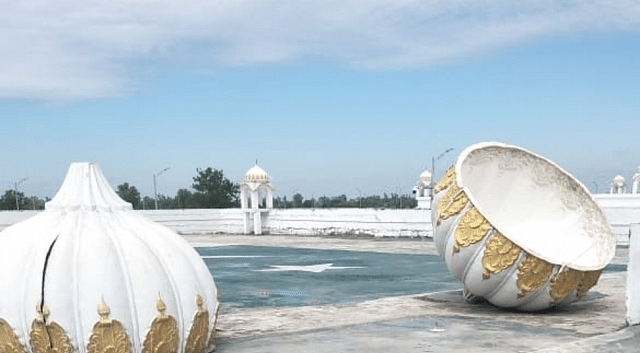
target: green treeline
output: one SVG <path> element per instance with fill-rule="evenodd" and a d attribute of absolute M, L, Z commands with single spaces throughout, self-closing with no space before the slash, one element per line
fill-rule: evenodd
<path fill-rule="evenodd" d="M 330 197 L 323 196 L 316 199 L 314 198 L 306 200 L 300 193 L 296 193 L 289 201 L 286 196 L 282 197 L 275 197 L 273 203 L 275 208 L 392 208 L 416 208 L 417 202 L 413 196 L 409 195 L 399 195 L 395 193 L 388 195 L 385 192 L 382 197 L 378 195 L 365 196 L 348 199 L 346 195 L 342 195 Z"/>
<path fill-rule="evenodd" d="M 224 176 L 223 171 L 210 168 L 204 169 L 198 169 L 190 189 L 179 189 L 174 197 L 160 195 L 156 197 L 146 196 L 142 197 L 136 187 L 126 182 L 117 186 L 116 193 L 124 200 L 132 204 L 134 209 L 179 209 L 202 208 L 235 208 L 240 207 L 239 193 L 239 184 L 234 183 Z M 295 193 L 289 201 L 286 196 L 274 198 L 273 203 L 274 208 L 415 208 L 417 204 L 415 199 L 410 195 L 389 194 L 365 196 L 349 199 L 344 195 L 330 197 L 324 196 L 317 198 L 305 199 L 301 193 Z M 45 202 L 50 201 L 49 197 L 44 200 L 34 196 L 27 196 L 10 188 L 0 198 L 0 210 L 43 210 Z"/>

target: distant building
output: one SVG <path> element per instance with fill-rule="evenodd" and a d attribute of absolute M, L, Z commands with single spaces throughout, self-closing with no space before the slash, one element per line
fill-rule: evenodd
<path fill-rule="evenodd" d="M 419 178 L 414 185 L 413 190 L 417 203 L 417 209 L 431 209 L 431 195 L 433 187 L 432 175 L 430 171 L 426 170 L 421 173 Z"/>
<path fill-rule="evenodd" d="M 253 227 L 253 234 L 258 235 L 262 234 L 262 216 L 267 214 L 273 207 L 273 196 L 274 188 L 270 181 L 270 175 L 256 164 L 246 172 L 244 182 L 240 184 L 241 198 L 241 208 L 244 214 L 244 234 L 250 234 Z"/>

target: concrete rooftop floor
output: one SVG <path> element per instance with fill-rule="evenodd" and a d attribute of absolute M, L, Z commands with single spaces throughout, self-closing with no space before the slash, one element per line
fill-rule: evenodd
<path fill-rule="evenodd" d="M 627 327 L 625 321 L 626 272 L 607 272 L 582 300 L 562 309 L 558 308 L 539 313 L 527 313 L 508 311 L 486 304 L 467 304 L 458 291 L 389 297 L 350 304 L 233 310 L 220 316 L 217 321 L 219 353 L 252 352 L 503 352 L 640 352 L 640 326 Z M 437 254 L 433 241 L 426 239 L 311 237 L 270 235 L 252 236 L 216 234 L 184 237 L 194 246 L 210 246 L 235 244 L 415 254 Z M 618 247 L 613 264 L 626 264 L 628 260 L 628 248 Z"/>

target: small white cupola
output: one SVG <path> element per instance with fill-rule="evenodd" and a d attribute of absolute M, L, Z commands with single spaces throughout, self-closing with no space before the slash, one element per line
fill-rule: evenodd
<path fill-rule="evenodd" d="M 610 189 L 610 194 L 622 194 L 626 193 L 626 182 L 625 178 L 621 175 L 617 175 L 617 176 L 613 178 Z"/>
<path fill-rule="evenodd" d="M 413 190 L 417 203 L 417 209 L 431 209 L 431 202 L 432 178 L 432 174 L 429 170 L 425 170 L 420 174 L 419 178 L 414 185 Z"/>
<path fill-rule="evenodd" d="M 244 224 L 245 234 L 250 234 L 253 227 L 253 233 L 257 235 L 262 234 L 262 218 L 267 216 L 269 210 L 273 208 L 273 196 L 274 188 L 270 181 L 270 177 L 268 173 L 258 166 L 256 161 L 256 164 L 248 170 L 245 174 L 244 182 L 240 184 L 241 198 L 241 207 L 244 212 Z"/>

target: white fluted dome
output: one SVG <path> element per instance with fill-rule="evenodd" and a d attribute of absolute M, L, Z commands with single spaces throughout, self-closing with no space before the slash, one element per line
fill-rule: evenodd
<path fill-rule="evenodd" d="M 149 220 L 131 210 L 131 206 L 119 198 L 108 184 L 97 164 L 73 162 L 59 192 L 40 214 L 0 231 L 0 257 L 4 263 L 0 270 L 0 331 L 6 334 L 10 343 L 24 347 L 26 352 L 43 352 L 44 346 L 50 344 L 60 352 L 156 352 L 159 347 L 177 352 L 198 352 L 206 347 L 208 352 L 213 349 L 213 336 L 218 306 L 217 290 L 209 271 L 195 250 L 174 232 Z"/>
<path fill-rule="evenodd" d="M 426 170 L 420 174 L 419 180 L 423 186 L 427 186 L 431 184 L 432 182 L 432 175 L 430 171 Z"/>
<path fill-rule="evenodd" d="M 257 165 L 256 165 L 251 168 L 245 173 L 245 182 L 249 182 L 264 183 L 269 182 L 270 178 L 267 172 L 265 171 Z"/>

